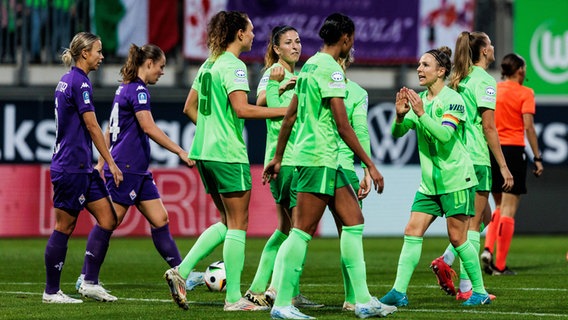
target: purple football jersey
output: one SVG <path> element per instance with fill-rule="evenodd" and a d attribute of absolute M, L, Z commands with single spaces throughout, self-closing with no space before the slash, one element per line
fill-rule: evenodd
<path fill-rule="evenodd" d="M 139 78 L 127 84 L 121 84 L 116 91 L 109 123 L 110 130 L 111 153 L 120 170 L 126 173 L 133 173 L 142 174 L 148 172 L 150 160 L 150 147 L 149 138 L 140 126 L 136 117 L 136 112 L 144 110 L 151 111 L 149 92 L 144 82 Z M 108 169 L 107 165 L 104 169 Z"/>
<path fill-rule="evenodd" d="M 73 67 L 63 76 L 56 87 L 55 94 L 56 141 L 52 158 L 51 170 L 62 172 L 77 173 L 92 172 L 93 168 L 92 140 L 81 115 L 86 112 L 94 111 L 94 107 L 92 103 L 92 90 L 90 81 L 85 72 L 79 68 Z"/>

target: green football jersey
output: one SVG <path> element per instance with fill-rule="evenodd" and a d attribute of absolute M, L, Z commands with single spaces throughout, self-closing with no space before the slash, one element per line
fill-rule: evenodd
<path fill-rule="evenodd" d="M 269 80 L 270 73 L 273 68 L 277 66 L 283 67 L 280 63 L 276 63 L 266 70 L 261 79 L 257 88 L 257 95 L 266 90 L 267 107 L 287 107 L 290 103 L 294 94 L 294 90 L 288 90 L 279 95 L 278 91 L 280 85 L 288 82 L 293 77 L 297 75 L 285 69 L 285 78 L 280 82 L 273 80 Z M 282 119 L 266 119 L 267 132 L 267 136 L 265 152 L 264 165 L 266 166 L 273 157 L 276 150 L 278 136 L 282 123 Z M 287 144 L 282 161 L 282 165 L 293 165 L 293 143 L 295 139 L 295 126 L 294 126 Z"/>
<path fill-rule="evenodd" d="M 297 128 L 294 152 L 294 160 L 296 165 L 309 167 L 317 166 L 338 169 L 338 144 L 339 136 L 330 106 L 330 98 L 334 97 L 345 98 L 346 86 L 343 70 L 330 54 L 318 52 L 305 63 L 299 74 L 295 89 L 298 100 L 297 118 L 296 123 Z"/>
<path fill-rule="evenodd" d="M 473 66 L 471 72 L 459 84 L 458 91 L 465 102 L 469 124 L 466 128 L 466 145 L 474 164 L 489 166 L 491 165 L 487 143 L 482 127 L 482 122 L 480 108 L 485 108 L 495 110 L 496 96 L 496 80 L 482 68 L 477 66 Z"/>
<path fill-rule="evenodd" d="M 419 192 L 429 195 L 436 195 L 445 194 L 473 187 L 478 183 L 471 158 L 463 143 L 463 139 L 467 116 L 463 100 L 458 93 L 448 87 L 444 87 L 442 91 L 431 101 L 427 99 L 427 91 L 420 92 L 420 96 L 423 102 L 425 114 L 419 119 L 412 109 L 406 115 L 402 124 L 393 123 L 393 135 L 398 138 L 411 129 L 416 130 L 422 177 L 419 188 Z M 455 128 L 448 142 L 443 142 L 435 138 L 431 132 L 444 125 Z M 432 118 L 431 127 L 426 117 Z"/>
<path fill-rule="evenodd" d="M 245 64 L 230 52 L 224 52 L 215 60 L 207 59 L 200 68 L 193 83 L 192 88 L 198 92 L 198 117 L 195 135 L 191 148 L 189 156 L 192 159 L 216 161 L 228 163 L 249 163 L 246 147 L 243 137 L 244 120 L 238 118 L 230 103 L 228 96 L 231 92 L 239 90 L 248 92 L 249 88 L 247 76 L 247 70 Z"/>
<path fill-rule="evenodd" d="M 365 90 L 355 82 L 348 80 L 346 84 L 346 96 L 344 100 L 348 119 L 357 136 L 359 141 L 366 153 L 370 156 L 370 140 L 368 130 L 367 118 L 368 104 L 368 92 Z M 339 142 L 339 165 L 345 169 L 354 171 L 354 153 L 340 137 Z M 365 167 L 364 163 L 360 164 Z"/>

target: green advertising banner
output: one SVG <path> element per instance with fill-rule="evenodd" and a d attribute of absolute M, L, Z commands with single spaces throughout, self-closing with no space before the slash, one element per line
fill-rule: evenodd
<path fill-rule="evenodd" d="M 537 98 L 568 98 L 568 0 L 515 0 L 514 5 L 514 50 L 527 60 L 527 80 L 526 85 L 534 89 Z"/>

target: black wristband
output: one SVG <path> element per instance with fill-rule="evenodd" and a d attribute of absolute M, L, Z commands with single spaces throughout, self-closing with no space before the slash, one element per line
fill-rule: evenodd
<path fill-rule="evenodd" d="M 536 157 L 536 155 L 533 159 L 533 162 L 541 162 L 543 161 L 542 157 Z"/>

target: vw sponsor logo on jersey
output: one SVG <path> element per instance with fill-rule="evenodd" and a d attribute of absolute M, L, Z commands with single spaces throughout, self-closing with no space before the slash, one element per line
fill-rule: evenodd
<path fill-rule="evenodd" d="M 138 103 L 142 104 L 146 104 L 147 102 L 147 96 L 146 92 L 140 92 L 140 94 L 139 92 L 137 96 L 138 98 Z"/>
<path fill-rule="evenodd" d="M 83 82 L 80 88 L 82 89 L 85 88 L 90 88 L 89 84 L 85 82 Z"/>
<path fill-rule="evenodd" d="M 336 71 L 331 74 L 331 79 L 336 82 L 343 81 L 344 81 L 344 76 L 342 72 Z"/>
<path fill-rule="evenodd" d="M 235 76 L 239 78 L 245 78 L 246 76 L 246 71 L 243 69 L 239 69 L 235 70 Z"/>
<path fill-rule="evenodd" d="M 82 94 L 83 98 L 85 104 L 90 104 L 90 96 L 88 91 L 84 91 Z"/>

